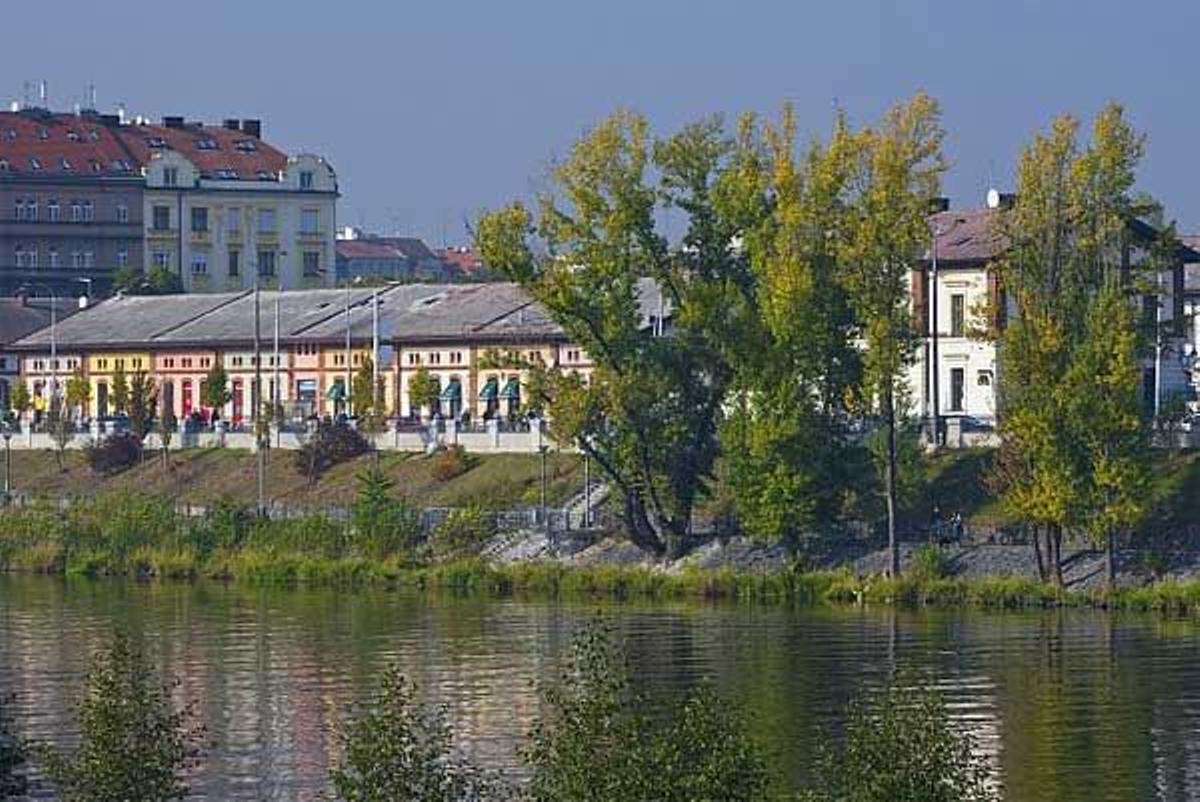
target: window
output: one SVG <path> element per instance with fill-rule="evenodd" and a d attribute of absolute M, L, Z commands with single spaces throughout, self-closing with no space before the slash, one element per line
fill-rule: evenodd
<path fill-rule="evenodd" d="M 192 358 L 181 358 L 182 367 L 187 368 L 192 368 Z"/>
<path fill-rule="evenodd" d="M 231 232 L 236 232 L 240 231 L 240 225 L 241 217 L 239 207 L 231 207 L 226 210 L 226 228 Z"/>
<path fill-rule="evenodd" d="M 167 251 L 160 251 L 162 250 L 154 252 L 152 257 L 154 266 L 160 268 L 167 268 L 170 261 L 170 253 Z"/>
<path fill-rule="evenodd" d="M 440 364 L 441 360 L 441 354 L 438 352 L 430 352 L 430 363 L 436 365 Z"/>
<path fill-rule="evenodd" d="M 961 294 L 953 294 L 951 297 L 951 327 L 950 336 L 955 337 L 960 337 L 964 336 L 965 305 L 965 296 Z"/>
<path fill-rule="evenodd" d="M 410 365 L 420 365 L 420 353 L 410 352 L 408 355 L 408 361 Z"/>
<path fill-rule="evenodd" d="M 317 209 L 303 209 L 301 212 L 301 234 L 317 234 L 319 231 L 319 213 Z"/>
<path fill-rule="evenodd" d="M 73 269 L 82 269 L 83 265 L 83 253 L 77 250 L 72 252 L 71 259 Z"/>
<path fill-rule="evenodd" d="M 257 217 L 257 228 L 260 233 L 274 233 L 276 229 L 275 209 L 271 208 L 263 208 L 258 210 Z"/>
<path fill-rule="evenodd" d="M 52 246 L 48 251 L 48 257 L 49 267 L 54 268 L 59 267 L 59 255 L 57 249 Z"/>
<path fill-rule="evenodd" d="M 451 357 L 451 362 L 454 364 L 462 364 L 462 356 L 461 352 L 452 352 Z"/>
<path fill-rule="evenodd" d="M 193 207 L 191 210 L 191 231 L 199 233 L 208 232 L 208 209 L 205 207 Z"/>
<path fill-rule="evenodd" d="M 320 275 L 320 253 L 313 251 L 307 251 L 303 253 L 303 275 L 306 277 L 314 277 Z"/>
<path fill-rule="evenodd" d="M 123 267 L 127 266 L 129 261 L 128 249 L 120 249 L 117 253 L 117 262 L 118 266 Z"/>
<path fill-rule="evenodd" d="M 116 205 L 116 218 L 118 223 L 129 223 L 129 209 L 127 205 L 123 203 Z"/>
<path fill-rule="evenodd" d="M 196 252 L 192 254 L 191 263 L 191 271 L 193 275 L 205 275 L 208 271 L 208 258 L 206 253 L 202 252 Z"/>
<path fill-rule="evenodd" d="M 65 171 L 69 171 L 73 170 L 73 165 L 69 160 L 64 157 L 60 157 L 60 168 Z"/>
<path fill-rule="evenodd" d="M 963 411 L 965 385 L 963 368 L 951 368 L 950 373 L 950 389 L 949 410 L 959 412 Z"/>
<path fill-rule="evenodd" d="M 60 207 L 57 199 L 50 199 L 47 204 L 47 214 L 49 222 L 59 222 L 60 218 Z"/>
<path fill-rule="evenodd" d="M 72 201 L 71 206 L 71 222 L 75 223 L 82 222 L 83 218 L 83 206 L 81 201 Z"/>
<path fill-rule="evenodd" d="M 95 215 L 94 203 L 91 200 L 83 202 L 83 218 L 85 222 L 90 222 L 94 221 Z"/>
<path fill-rule="evenodd" d="M 163 169 L 163 184 L 168 187 L 175 187 L 178 183 L 178 172 L 177 168 L 172 167 L 168 167 Z"/>
<path fill-rule="evenodd" d="M 990 387 L 992 383 L 992 372 L 989 370 L 980 370 L 977 374 L 977 385 L 983 387 Z"/>
<path fill-rule="evenodd" d="M 240 251 L 237 249 L 230 249 L 228 252 L 228 275 L 231 277 L 236 277 L 240 275 Z"/>
<path fill-rule="evenodd" d="M 217 150 L 218 148 L 216 141 L 210 138 L 203 138 L 196 141 L 197 149 L 208 151 Z"/>
<path fill-rule="evenodd" d="M 91 250 L 83 252 L 83 264 L 84 268 L 90 268 L 94 267 L 94 254 Z"/>
<path fill-rule="evenodd" d="M 257 255 L 258 259 L 258 276 L 270 277 L 275 275 L 275 259 L 276 253 L 272 250 L 260 250 Z"/>
<path fill-rule="evenodd" d="M 311 190 L 313 187 L 313 173 L 310 171 L 301 171 L 299 177 L 299 185 L 301 190 Z"/>
<path fill-rule="evenodd" d="M 31 157 L 29 160 L 31 170 L 35 171 L 39 171 L 42 169 L 42 165 L 39 159 L 35 157 Z"/>
<path fill-rule="evenodd" d="M 157 231 L 165 231 L 170 229 L 170 210 L 169 206 L 163 205 L 157 205 L 153 207 L 153 229 Z"/>

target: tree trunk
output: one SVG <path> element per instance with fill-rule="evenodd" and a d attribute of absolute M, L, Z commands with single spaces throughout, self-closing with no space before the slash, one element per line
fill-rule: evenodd
<path fill-rule="evenodd" d="M 666 549 L 654 526 L 647 515 L 643 501 L 633 492 L 626 492 L 624 514 L 626 525 L 631 541 L 640 548 L 657 556 L 662 556 Z"/>
<path fill-rule="evenodd" d="M 1032 543 L 1036 558 L 1039 580 L 1043 583 L 1047 581 L 1047 575 L 1045 562 L 1041 545 L 1042 529 L 1040 526 L 1034 525 Z"/>
<path fill-rule="evenodd" d="M 885 421 L 887 437 L 887 460 L 885 471 L 889 560 L 889 576 L 896 579 L 900 572 L 900 563 L 896 531 L 896 471 L 897 453 L 895 412 L 893 392 L 890 385 L 885 394 Z"/>
<path fill-rule="evenodd" d="M 1115 591 L 1115 575 L 1116 571 L 1115 560 L 1115 540 L 1113 531 L 1111 529 L 1107 532 L 1106 541 L 1106 579 L 1108 592 L 1111 593 Z"/>
<path fill-rule="evenodd" d="M 1051 555 L 1051 565 L 1053 569 L 1053 574 L 1056 586 L 1060 589 L 1064 587 L 1064 582 L 1062 570 L 1062 560 L 1061 551 L 1063 535 L 1061 524 L 1052 524 L 1048 533 L 1050 539 Z"/>

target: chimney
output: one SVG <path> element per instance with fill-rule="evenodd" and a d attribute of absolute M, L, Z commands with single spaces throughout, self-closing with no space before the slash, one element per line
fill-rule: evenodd
<path fill-rule="evenodd" d="M 941 196 L 931 199 L 931 213 L 939 213 L 949 211 L 950 207 L 950 200 L 948 197 Z"/>
<path fill-rule="evenodd" d="M 227 118 L 223 120 L 223 126 L 226 130 L 235 131 L 240 131 L 240 127 L 239 120 L 235 118 Z"/>
<path fill-rule="evenodd" d="M 242 119 L 242 132 L 256 139 L 261 139 L 261 120 L 257 119 Z"/>
<path fill-rule="evenodd" d="M 1017 195 L 1014 193 L 1001 193 L 1000 198 L 1000 207 L 1004 209 L 1011 209 L 1016 205 Z"/>
<path fill-rule="evenodd" d="M 162 119 L 162 125 L 167 128 L 174 129 L 182 129 L 184 126 L 184 118 L 181 116 L 164 116 Z"/>

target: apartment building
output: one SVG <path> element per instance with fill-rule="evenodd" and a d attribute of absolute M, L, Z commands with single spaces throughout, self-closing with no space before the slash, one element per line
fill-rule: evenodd
<path fill-rule="evenodd" d="M 108 292 L 115 272 L 123 266 L 142 264 L 143 181 L 140 163 L 117 133 L 119 118 L 90 112 L 58 114 L 39 108 L 20 108 L 0 113 L 0 295 L 10 295 L 25 286 L 33 292 L 66 296 Z"/>
<path fill-rule="evenodd" d="M 301 289 L 334 285 L 337 179 L 334 169 L 322 158 L 308 153 L 288 156 L 263 139 L 260 120 L 228 120 L 219 126 L 186 121 L 181 117 L 164 117 L 161 125 L 137 124 L 120 127 L 120 137 L 144 166 L 145 188 L 142 215 L 146 225 L 143 269 L 164 268 L 180 276 L 185 291 L 229 291 L 254 287 Z"/>

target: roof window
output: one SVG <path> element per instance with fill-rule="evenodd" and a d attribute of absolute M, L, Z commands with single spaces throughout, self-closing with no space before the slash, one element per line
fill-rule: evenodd
<path fill-rule="evenodd" d="M 98 142 L 100 139 L 100 132 L 96 129 L 91 129 L 88 133 L 88 137 L 90 141 L 94 142 Z"/>
<path fill-rule="evenodd" d="M 67 136 L 68 140 L 74 142 L 78 142 L 80 139 L 79 133 L 72 129 L 67 130 Z"/>
<path fill-rule="evenodd" d="M 274 180 L 274 176 L 271 172 L 264 170 L 257 170 L 257 176 L 258 180 Z"/>
<path fill-rule="evenodd" d="M 0 172 L 8 172 L 10 168 L 8 160 L 0 159 Z"/>
<path fill-rule="evenodd" d="M 216 171 L 216 177 L 219 179 L 237 179 L 238 175 L 237 171 L 229 168 L 223 168 Z"/>
<path fill-rule="evenodd" d="M 64 157 L 60 157 L 59 161 L 59 165 L 61 169 L 65 171 L 70 171 L 74 169 L 71 163 L 68 159 Z"/>
<path fill-rule="evenodd" d="M 200 150 L 210 151 L 219 149 L 217 143 L 214 139 L 208 138 L 203 138 L 196 141 L 196 147 Z"/>
<path fill-rule="evenodd" d="M 31 169 L 37 171 L 42 170 L 42 165 L 39 159 L 35 157 L 31 157 L 29 161 Z"/>
<path fill-rule="evenodd" d="M 257 150 L 257 146 L 254 140 L 248 139 L 237 140 L 235 144 L 236 149 L 241 152 L 253 152 Z"/>
<path fill-rule="evenodd" d="M 148 147 L 153 148 L 165 148 L 167 143 L 162 137 L 147 137 L 146 140 Z"/>
<path fill-rule="evenodd" d="M 10 141 L 15 141 L 17 138 L 17 133 L 16 129 L 10 128 L 6 132 L 5 137 Z"/>
<path fill-rule="evenodd" d="M 37 135 L 40 140 L 49 140 L 49 132 L 47 128 L 42 126 L 37 129 Z"/>

